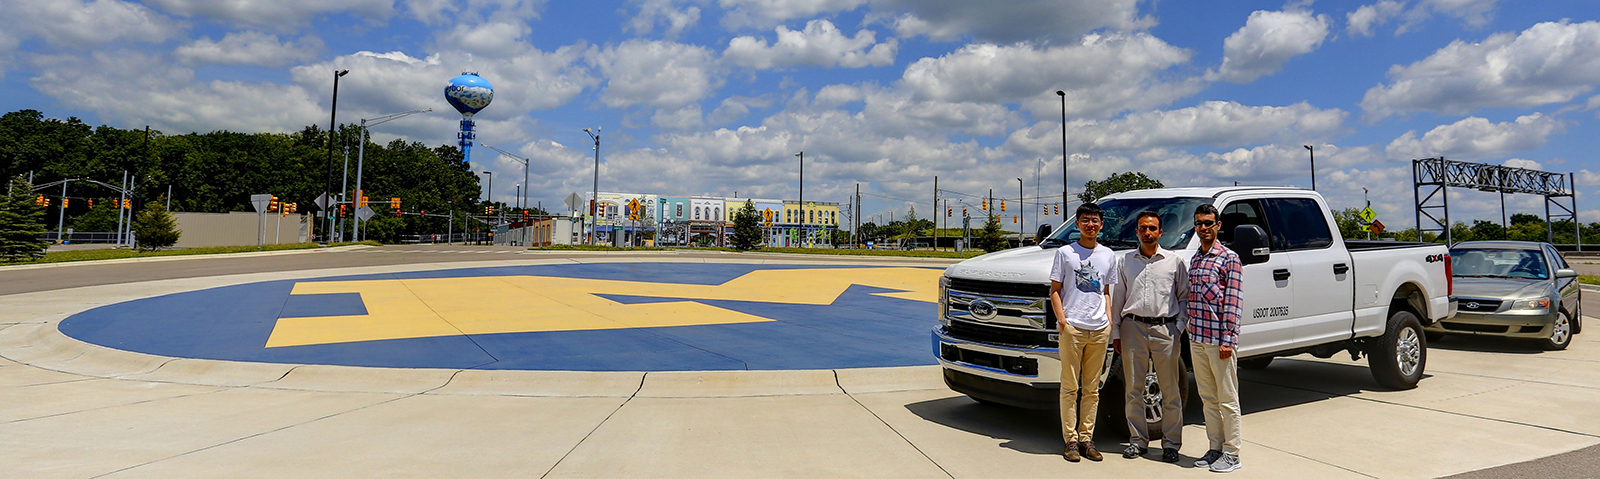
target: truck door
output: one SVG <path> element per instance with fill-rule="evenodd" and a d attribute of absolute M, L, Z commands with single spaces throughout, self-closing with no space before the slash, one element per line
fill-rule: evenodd
<path fill-rule="evenodd" d="M 1293 301 L 1288 317 L 1293 318 L 1296 345 L 1322 344 L 1351 337 L 1354 324 L 1354 270 L 1348 250 L 1337 246 L 1344 243 L 1335 240 L 1327 210 L 1312 197 L 1296 198 L 1272 198 L 1264 201 L 1273 228 L 1270 232 L 1273 252 L 1284 251 L 1290 261 Z"/>
<path fill-rule="evenodd" d="M 1274 248 L 1268 262 L 1243 266 L 1242 304 L 1240 312 L 1241 330 L 1239 353 L 1244 356 L 1286 349 L 1293 346 L 1294 332 L 1288 313 L 1294 302 L 1289 258 Z M 1217 237 L 1226 244 L 1231 243 L 1234 228 L 1245 223 L 1260 226 L 1272 238 L 1273 231 L 1261 199 L 1243 199 L 1233 201 L 1221 209 L 1222 228 Z"/>

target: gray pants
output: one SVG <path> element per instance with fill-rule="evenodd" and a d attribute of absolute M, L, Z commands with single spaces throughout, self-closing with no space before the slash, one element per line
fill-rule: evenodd
<path fill-rule="evenodd" d="M 1177 339 L 1181 335 L 1180 323 L 1172 322 L 1161 325 L 1152 325 L 1130 319 L 1123 319 L 1120 323 L 1122 370 L 1125 387 L 1125 415 L 1130 433 L 1130 444 L 1148 447 L 1149 437 L 1147 427 L 1161 427 L 1163 448 L 1181 449 L 1181 433 L 1183 425 L 1182 398 L 1180 383 L 1184 378 L 1180 343 Z M 1160 407 L 1162 422 L 1150 425 L 1147 421 L 1147 406 L 1144 401 L 1146 377 L 1153 367 L 1162 396 Z"/>

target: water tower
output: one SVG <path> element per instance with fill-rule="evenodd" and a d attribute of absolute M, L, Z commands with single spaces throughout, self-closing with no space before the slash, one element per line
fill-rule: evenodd
<path fill-rule="evenodd" d="M 462 114 L 461 129 L 458 135 L 459 145 L 463 153 L 463 159 L 470 169 L 471 148 L 475 137 L 472 117 L 490 104 L 493 98 L 493 89 L 489 82 L 475 73 L 465 71 L 463 74 L 451 79 L 445 89 L 445 96 L 448 102 Z"/>

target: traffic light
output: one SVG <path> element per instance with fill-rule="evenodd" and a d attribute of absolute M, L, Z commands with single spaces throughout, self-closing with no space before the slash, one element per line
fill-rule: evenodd
<path fill-rule="evenodd" d="M 395 209 L 394 212 L 396 217 L 398 218 L 403 216 L 403 212 L 399 209 Z"/>
<path fill-rule="evenodd" d="M 1052 205 L 1053 211 L 1052 215 L 1053 214 L 1059 214 L 1060 212 L 1060 205 L 1056 204 L 1058 205 Z"/>
<path fill-rule="evenodd" d="M 1017 215 L 1013 215 L 1013 223 L 1018 223 L 1018 219 Z"/>
<path fill-rule="evenodd" d="M 279 211 L 280 217 L 287 216 L 290 214 L 290 209 L 288 204 L 280 205 Z"/>
<path fill-rule="evenodd" d="M 65 197 L 64 196 L 62 204 L 62 208 L 65 209 L 69 207 L 69 198 Z"/>
<path fill-rule="evenodd" d="M 131 209 L 131 199 L 122 199 L 121 204 L 122 202 L 122 208 L 125 209 Z"/>
<path fill-rule="evenodd" d="M 278 197 L 274 196 L 271 196 L 267 210 L 269 212 L 277 212 L 280 206 Z M 341 212 L 343 207 L 341 205 Z M 342 218 L 342 211 L 341 216 Z"/>
<path fill-rule="evenodd" d="M 1000 203 L 1001 208 L 1002 212 L 1005 212 L 1007 208 L 1006 209 L 1006 205 L 1005 201 L 1002 200 Z"/>
<path fill-rule="evenodd" d="M 391 209 L 396 209 L 396 210 L 400 209 L 401 205 L 401 197 L 392 197 L 390 200 L 390 205 Z"/>
<path fill-rule="evenodd" d="M 963 207 L 963 216 L 964 218 L 969 217 L 968 210 L 966 207 Z"/>
<path fill-rule="evenodd" d="M 953 215 L 953 208 L 947 208 L 947 217 L 952 217 Z"/>
<path fill-rule="evenodd" d="M 343 218 L 347 216 L 346 215 L 347 205 L 345 205 L 341 204 L 340 206 L 339 204 L 338 216 L 339 218 Z"/>
<path fill-rule="evenodd" d="M 291 203 L 290 206 L 290 211 L 293 213 L 298 213 L 298 203 Z"/>
<path fill-rule="evenodd" d="M 356 200 L 356 205 L 353 207 L 356 209 L 366 206 L 368 199 L 363 190 L 356 190 L 353 196 Z"/>
<path fill-rule="evenodd" d="M 989 208 L 987 199 L 983 199 L 985 200 L 982 200 L 982 209 L 988 212 Z"/>
<path fill-rule="evenodd" d="M 44 207 L 48 206 L 48 201 L 44 195 L 38 195 L 35 200 L 36 206 Z"/>
<path fill-rule="evenodd" d="M 93 210 L 94 204 L 94 200 L 92 199 L 86 199 L 89 208 Z"/>

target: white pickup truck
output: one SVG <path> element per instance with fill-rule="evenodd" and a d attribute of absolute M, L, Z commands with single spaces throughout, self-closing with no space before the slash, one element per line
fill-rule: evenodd
<path fill-rule="evenodd" d="M 1136 216 L 1145 210 L 1161 215 L 1164 233 L 1159 243 L 1188 261 L 1199 246 L 1192 224 L 1194 211 L 1201 204 L 1214 204 L 1221 213 L 1220 241 L 1240 254 L 1243 269 L 1239 366 L 1249 369 L 1265 368 L 1274 357 L 1309 353 L 1322 359 L 1347 350 L 1355 361 L 1365 354 L 1377 383 L 1387 388 L 1409 389 L 1423 376 L 1427 354 L 1423 326 L 1454 315 L 1448 246 L 1441 244 L 1343 240 L 1322 197 L 1314 191 L 1290 188 L 1226 187 L 1153 189 L 1120 193 L 1100 199 L 1105 225 L 1097 241 L 1121 253 L 1137 247 Z M 1048 304 L 1049 274 L 1057 248 L 1080 238 L 1072 221 L 1052 234 L 1048 225 L 1040 227 L 1039 244 L 982 255 L 948 267 L 940 281 L 939 321 L 932 334 L 933 347 L 948 386 L 981 402 L 1044 409 L 1057 406 L 1060 368 L 1056 319 Z M 1120 359 L 1109 353 L 1101 384 L 1120 384 Z M 1147 405 L 1160 404 L 1152 376 L 1145 378 Z M 1147 414 L 1158 415 L 1160 408 L 1147 407 Z"/>

